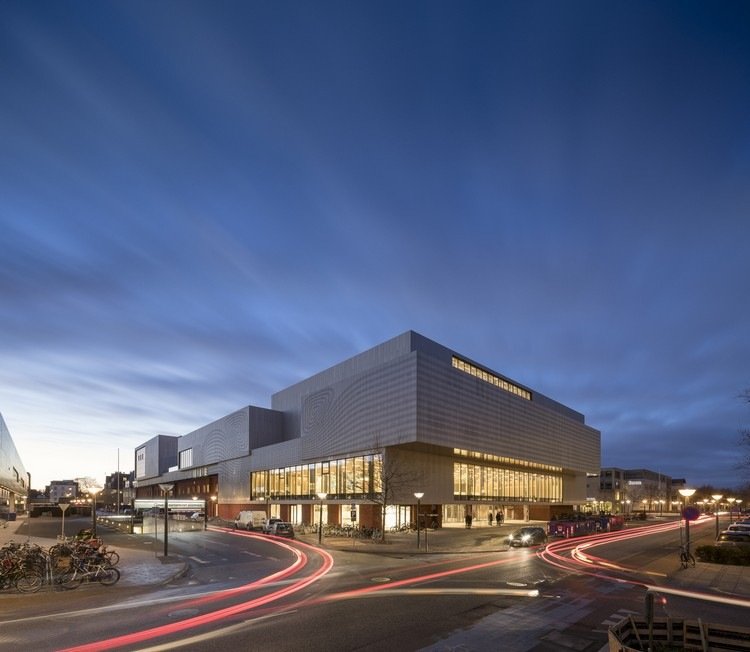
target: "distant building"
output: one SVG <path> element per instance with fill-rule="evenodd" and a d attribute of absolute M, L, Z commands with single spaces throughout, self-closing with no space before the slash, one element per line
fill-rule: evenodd
<path fill-rule="evenodd" d="M 112 511 L 117 512 L 119 507 L 131 505 L 132 501 L 135 497 L 134 488 L 134 470 L 128 473 L 118 472 L 106 476 L 104 486 L 98 498 L 97 502 Z"/>
<path fill-rule="evenodd" d="M 662 473 L 645 469 L 623 469 L 615 467 L 609 467 L 600 469 L 598 493 L 593 499 L 597 502 L 599 510 L 613 513 L 646 512 L 662 512 L 677 509 L 673 503 L 676 499 L 676 490 L 673 486 L 672 478 Z"/>
<path fill-rule="evenodd" d="M 542 519 L 586 507 L 586 474 L 598 474 L 600 465 L 600 432 L 586 425 L 583 415 L 493 370 L 420 335 L 410 331 L 272 395 L 272 409 L 248 406 L 181 437 L 156 436 L 135 449 L 137 493 L 141 499 L 161 496 L 159 483 L 173 483 L 172 497 L 201 497 L 208 502 L 209 515 L 230 519 L 243 509 L 262 509 L 296 523 L 316 523 L 322 514 L 328 523 L 386 526 L 417 521 L 415 492 L 421 494 L 422 515 L 438 522 L 463 522 L 467 515 L 481 519 L 501 510 L 507 519 Z M 386 523 L 381 523 L 381 502 L 387 493 Z"/>
<path fill-rule="evenodd" d="M 8 515 L 25 512 L 27 508 L 27 500 L 30 487 L 30 476 L 26 471 L 1 413 L 0 416 L 0 518 L 14 518 Z"/>
<path fill-rule="evenodd" d="M 57 504 L 61 502 L 68 503 L 78 498 L 80 495 L 79 483 L 75 480 L 60 480 L 58 481 L 52 481 L 47 487 L 45 491 L 49 498 L 49 502 Z"/>

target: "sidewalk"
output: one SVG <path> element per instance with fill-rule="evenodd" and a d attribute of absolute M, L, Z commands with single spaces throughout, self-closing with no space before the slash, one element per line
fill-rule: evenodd
<path fill-rule="evenodd" d="M 135 550 L 128 547 L 108 546 L 120 555 L 120 560 L 117 566 L 121 573 L 121 578 L 116 586 L 125 587 L 139 587 L 160 585 L 165 584 L 185 574 L 189 568 L 189 564 L 181 559 L 177 558 L 169 558 L 165 560 L 152 551 Z M 58 539 L 30 536 L 17 532 L 24 524 L 27 517 L 21 517 L 20 520 L 7 522 L 7 528 L 4 520 L 0 526 L 0 548 L 11 540 L 20 543 L 30 542 L 46 549 L 58 543 Z M 2 591 L 0 595 L 18 595 L 11 592 Z M 102 534 L 106 545 L 106 530 L 98 534 Z"/>
<path fill-rule="evenodd" d="M 419 534 L 419 547 L 417 547 L 417 531 L 392 533 L 386 532 L 384 541 L 344 537 L 323 537 L 322 544 L 326 549 L 383 555 L 403 555 L 487 552 L 509 550 L 506 538 L 513 530 L 524 525 L 538 525 L 534 522 L 524 523 L 511 521 L 499 526 L 490 526 L 485 523 L 475 524 L 469 529 L 463 525 L 447 526 L 437 529 L 421 530 Z M 296 538 L 311 544 L 318 545 L 318 534 L 298 534 Z"/>

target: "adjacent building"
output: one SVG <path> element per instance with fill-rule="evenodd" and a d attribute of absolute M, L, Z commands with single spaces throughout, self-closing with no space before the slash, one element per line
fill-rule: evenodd
<path fill-rule="evenodd" d="M 296 523 L 353 523 L 378 527 L 415 520 L 418 501 L 422 510 L 420 517 L 442 522 L 462 522 L 468 514 L 480 519 L 500 510 L 510 519 L 544 519 L 586 507 L 587 475 L 600 474 L 600 433 L 586 424 L 582 414 L 501 373 L 414 332 L 409 331 L 272 395 L 270 408 L 247 406 L 180 437 L 158 435 L 135 450 L 135 476 L 138 498 L 161 497 L 160 484 L 174 485 L 171 495 L 177 498 L 199 497 L 207 502 L 209 515 L 230 519 L 242 509 L 261 509 Z"/>
<path fill-rule="evenodd" d="M 0 518 L 7 519 L 14 519 L 16 513 L 24 513 L 27 508 L 27 501 L 30 484 L 30 478 L 23 465 L 2 415 L 0 413 Z"/>

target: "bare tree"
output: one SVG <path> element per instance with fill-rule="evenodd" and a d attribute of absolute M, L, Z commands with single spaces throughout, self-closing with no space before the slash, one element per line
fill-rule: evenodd
<path fill-rule="evenodd" d="M 372 452 L 375 462 L 375 490 L 371 495 L 371 501 L 379 506 L 381 530 L 380 538 L 381 542 L 385 540 L 385 525 L 388 506 L 399 504 L 400 500 L 407 499 L 415 487 L 419 487 L 420 475 L 404 461 L 398 454 L 398 449 L 394 447 L 388 448 L 381 446 L 379 440 L 375 440 Z"/>

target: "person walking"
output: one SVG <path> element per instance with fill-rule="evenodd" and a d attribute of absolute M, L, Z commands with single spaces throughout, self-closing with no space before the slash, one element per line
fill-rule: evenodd
<path fill-rule="evenodd" d="M 490 510 L 488 514 L 488 522 L 489 526 L 492 526 L 493 525 L 494 515 L 493 517 L 493 512 Z"/>

